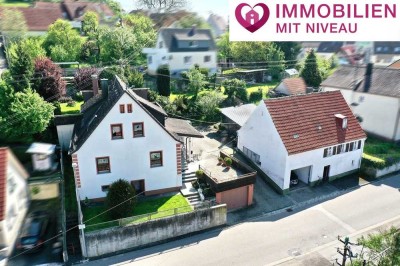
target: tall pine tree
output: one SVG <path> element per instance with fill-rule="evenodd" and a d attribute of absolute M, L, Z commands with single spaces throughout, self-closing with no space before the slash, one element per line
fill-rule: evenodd
<path fill-rule="evenodd" d="M 315 87 L 319 87 L 322 81 L 322 76 L 320 70 L 318 69 L 317 58 L 314 52 L 314 50 L 311 50 L 308 54 L 305 60 L 305 62 L 302 70 L 301 71 L 300 75 L 305 81 L 308 86 Z"/>
<path fill-rule="evenodd" d="M 171 91 L 170 90 L 170 71 L 168 66 L 166 65 L 161 65 L 157 70 L 157 88 L 159 92 L 160 95 L 165 96 L 170 96 Z"/>

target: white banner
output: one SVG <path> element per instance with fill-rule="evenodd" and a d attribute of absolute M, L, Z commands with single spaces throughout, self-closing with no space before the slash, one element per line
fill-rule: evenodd
<path fill-rule="evenodd" d="M 230 41 L 366 41 L 400 41 L 400 0 L 395 0 L 315 0 L 273 0 L 269 1 L 261 0 L 229 0 L 230 36 Z"/>

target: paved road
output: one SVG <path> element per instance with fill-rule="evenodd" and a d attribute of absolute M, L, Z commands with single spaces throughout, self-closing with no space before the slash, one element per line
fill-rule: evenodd
<path fill-rule="evenodd" d="M 217 230 L 145 249 L 127 253 L 96 261 L 90 262 L 86 265 L 110 265 L 114 264 L 123 265 L 266 265 L 270 264 L 295 265 L 332 265 L 332 256 L 339 245 L 336 239 L 338 235 L 349 235 L 355 237 L 361 233 L 374 229 L 375 225 L 386 221 L 400 223 L 400 191 L 400 175 L 371 184 L 362 187 L 331 200 L 305 209 L 300 209 L 290 213 L 283 213 L 273 216 L 264 216 L 221 230 Z M 322 247 L 326 248 L 319 253 L 318 249 Z"/>

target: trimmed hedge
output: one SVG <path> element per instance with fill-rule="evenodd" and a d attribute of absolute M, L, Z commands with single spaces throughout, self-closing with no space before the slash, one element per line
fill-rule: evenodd
<path fill-rule="evenodd" d="M 364 167 L 366 168 L 370 167 L 378 169 L 382 169 L 388 166 L 385 160 L 384 160 L 380 158 L 369 155 L 364 153 L 362 156 L 362 162 L 361 167 L 364 168 Z"/>

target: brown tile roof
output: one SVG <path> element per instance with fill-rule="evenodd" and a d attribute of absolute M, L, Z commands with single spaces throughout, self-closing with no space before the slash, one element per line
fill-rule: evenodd
<path fill-rule="evenodd" d="M 43 5 L 43 7 L 31 7 L 25 8 L 21 7 L 17 8 L 11 8 L 19 11 L 24 15 L 29 32 L 30 31 L 47 31 L 48 27 L 58 19 L 64 19 L 62 10 L 61 9 L 60 4 L 54 3 L 45 3 L 49 5 Z M 0 8 L 0 13 L 7 8 Z"/>
<path fill-rule="evenodd" d="M 292 95 L 301 94 L 305 94 L 306 92 L 307 87 L 305 82 L 303 78 L 299 77 L 297 78 L 287 78 L 283 80 L 284 85 L 286 86 L 291 96 Z"/>
<path fill-rule="evenodd" d="M 0 221 L 3 221 L 5 217 L 6 196 L 6 192 L 7 172 L 8 152 L 8 148 L 0 147 Z"/>
<path fill-rule="evenodd" d="M 350 66 L 344 65 L 340 67 L 330 76 L 326 80 L 322 82 L 321 87 L 327 87 L 348 90 L 354 90 L 358 92 L 400 98 L 400 70 L 383 67 L 374 67 L 372 71 L 371 83 L 369 89 L 365 91 L 365 82 L 366 66 Z"/>
<path fill-rule="evenodd" d="M 67 0 L 63 2 L 65 9 L 68 13 L 69 17 L 73 20 L 80 19 L 85 12 L 90 11 L 96 12 L 97 14 L 111 17 L 115 15 L 114 14 L 113 12 L 109 7 L 109 6 L 103 3 L 90 2 L 80 1 Z"/>
<path fill-rule="evenodd" d="M 366 135 L 344 99 L 340 91 L 335 91 L 331 92 L 317 93 L 264 100 L 265 104 L 271 116 L 277 130 L 287 150 L 289 155 L 300 153 L 359 139 L 366 138 Z M 348 126 L 347 130 L 343 130 L 337 121 L 336 114 L 341 114 L 347 117 L 348 121 Z"/>

